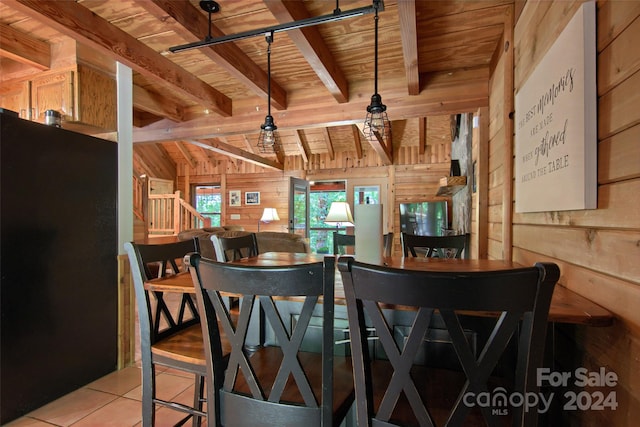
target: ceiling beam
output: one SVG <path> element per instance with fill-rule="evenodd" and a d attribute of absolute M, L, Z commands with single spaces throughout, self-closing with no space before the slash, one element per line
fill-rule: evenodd
<path fill-rule="evenodd" d="M 281 144 L 280 147 L 280 149 L 276 150 L 275 151 L 276 158 L 278 163 L 282 165 L 286 164 L 285 163 L 285 154 L 284 149 Z M 283 169 L 284 171 L 284 167 L 283 165 Z"/>
<path fill-rule="evenodd" d="M 416 7 L 415 0 L 403 0 L 398 2 L 399 25 L 402 45 L 408 92 L 409 95 L 417 95 L 420 91 L 418 59 L 417 34 Z"/>
<path fill-rule="evenodd" d="M 232 116 L 232 100 L 226 96 L 125 32 L 78 3 L 71 1 L 16 0 L 11 6 L 22 13 L 45 24 L 66 35 L 128 66 L 148 79 L 183 95 L 224 117 Z"/>
<path fill-rule="evenodd" d="M 308 63 L 338 103 L 348 103 L 349 95 L 348 82 L 344 74 L 336 62 L 319 31 L 318 27 L 312 26 L 288 31 L 287 35 L 291 38 Z M 265 4 L 277 20 L 281 23 L 304 20 L 311 17 L 302 1 L 266 1 Z"/>
<path fill-rule="evenodd" d="M 260 166 L 278 170 L 284 170 L 284 165 L 266 158 L 248 152 L 229 144 L 224 143 L 215 139 L 211 140 L 192 139 L 186 142 L 196 145 L 207 150 L 209 150 L 234 158 L 249 162 Z"/>
<path fill-rule="evenodd" d="M 29 36 L 8 25 L 0 24 L 0 57 L 11 59 L 17 62 L 31 66 L 43 71 L 50 69 L 51 57 L 51 48 L 48 43 Z"/>
<path fill-rule="evenodd" d="M 390 140 L 388 145 L 384 142 L 380 134 L 374 131 L 374 136 L 370 139 L 368 139 L 372 147 L 376 152 L 380 158 L 383 165 L 388 166 L 393 164 L 393 156 L 390 147 L 392 144 Z"/>
<path fill-rule="evenodd" d="M 361 134 L 362 134 L 360 130 L 356 125 L 351 125 L 353 137 L 357 158 L 361 160 L 363 156 L 363 152 L 361 140 Z"/>
<path fill-rule="evenodd" d="M 196 161 L 195 159 L 188 150 L 183 142 L 179 141 L 176 141 L 175 144 L 178 149 L 185 159 L 191 168 L 194 169 L 196 168 Z"/>
<path fill-rule="evenodd" d="M 255 153 L 255 147 L 250 140 L 248 135 L 247 134 L 243 134 L 242 137 L 245 147 L 247 150 L 247 151 L 251 153 Z"/>
<path fill-rule="evenodd" d="M 171 120 L 178 122 L 184 121 L 184 116 L 182 107 L 173 102 L 168 98 L 155 93 L 153 93 L 137 85 L 133 85 L 133 106 L 138 109 L 161 117 L 165 117 Z"/>
<path fill-rule="evenodd" d="M 423 155 L 426 150 L 427 136 L 427 117 L 421 117 L 418 119 L 419 127 L 418 148 L 419 154 Z"/>
<path fill-rule="evenodd" d="M 162 117 L 148 112 L 139 110 L 134 107 L 133 114 L 133 124 L 135 128 L 142 128 L 149 125 L 162 120 Z"/>
<path fill-rule="evenodd" d="M 163 23 L 167 25 L 167 29 L 171 29 L 187 41 L 196 41 L 205 39 L 209 34 L 209 22 L 205 15 L 195 6 L 187 1 L 153 0 L 135 0 L 136 4 L 140 6 Z M 233 42 L 201 48 L 201 52 L 239 81 L 261 97 L 267 100 L 268 80 L 268 75 L 240 49 Z M 271 96 L 272 106 L 279 110 L 287 109 L 287 95 L 285 90 L 272 79 L 271 84 Z M 226 35 L 213 24 L 211 30 L 212 37 L 218 37 Z M 167 19 L 167 15 L 174 19 Z"/>
<path fill-rule="evenodd" d="M 322 127 L 322 132 L 328 152 L 330 159 L 333 160 L 335 159 L 335 152 L 329 131 L 327 127 Z"/>
<path fill-rule="evenodd" d="M 379 133 L 374 131 L 374 136 L 368 139 L 364 133 L 364 122 L 360 122 L 355 125 L 359 130 L 362 138 L 368 141 L 370 145 L 373 149 L 378 155 L 381 161 L 384 166 L 388 166 L 393 164 L 392 141 L 389 141 L 388 144 L 385 144 L 381 137 Z"/>
<path fill-rule="evenodd" d="M 395 87 L 385 86 L 384 98 L 388 109 L 389 118 L 393 121 L 432 115 L 444 115 L 472 111 L 484 106 L 488 106 L 488 68 L 462 70 L 455 73 L 437 73 L 424 77 L 427 87 L 416 96 L 407 97 L 404 79 L 398 79 Z M 209 118 L 198 118 L 185 123 L 176 123 L 165 120 L 150 125 L 144 128 L 134 129 L 134 143 L 155 142 L 236 135 L 246 133 L 255 134 L 256 123 L 264 122 L 264 112 L 247 109 L 245 113 L 237 113 L 232 117 L 213 120 Z M 347 104 L 337 106 L 332 98 L 323 99 L 313 103 L 290 106 L 286 112 L 273 114 L 279 130 L 314 128 L 348 125 L 362 123 L 364 114 L 369 103 L 369 99 L 361 97 L 352 100 Z M 351 83 L 353 93 L 368 93 L 370 82 Z"/>
<path fill-rule="evenodd" d="M 300 154 L 305 164 L 309 162 L 309 159 L 311 155 L 311 150 L 308 143 L 304 137 L 304 130 L 296 130 L 295 135 L 295 141 L 299 149 Z"/>

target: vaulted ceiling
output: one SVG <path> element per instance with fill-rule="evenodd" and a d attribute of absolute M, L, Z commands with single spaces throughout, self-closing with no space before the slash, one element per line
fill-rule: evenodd
<path fill-rule="evenodd" d="M 263 35 L 172 54 L 168 48 L 205 39 L 210 32 L 208 16 L 196 0 L 89 0 L 67 1 L 7 0 L 0 3 L 0 64 L 4 78 L 51 69 L 50 56 L 36 54 L 70 37 L 112 66 L 117 60 L 133 69 L 134 142 L 138 148 L 148 144 L 193 163 L 200 157 L 227 155 L 281 170 L 284 157 L 260 154 L 256 149 L 257 136 L 267 110 L 267 44 Z M 503 30 L 514 1 L 508 0 L 468 1 L 386 0 L 379 16 L 378 90 L 394 125 L 420 127 L 420 133 L 402 144 L 422 144 L 424 117 L 442 117 L 487 106 L 490 63 L 502 47 Z M 365 139 L 360 130 L 374 87 L 374 14 L 368 14 L 319 25 L 275 33 L 271 51 L 271 112 L 280 131 L 285 156 L 302 156 L 304 161 L 314 154 L 374 149 L 389 164 L 393 147 Z M 338 4 L 328 0 L 287 1 L 277 0 L 218 0 L 220 11 L 212 15 L 211 36 L 231 35 L 332 13 Z M 337 6 L 343 11 L 372 6 L 372 0 L 341 0 Z"/>

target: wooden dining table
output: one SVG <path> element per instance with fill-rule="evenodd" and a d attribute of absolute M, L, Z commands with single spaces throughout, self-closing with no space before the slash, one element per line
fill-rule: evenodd
<path fill-rule="evenodd" d="M 614 317 L 611 312 L 592 301 L 574 292 L 559 284 L 555 288 L 549 312 L 548 321 L 559 323 L 578 324 L 592 326 L 610 326 L 613 322 Z M 384 265 L 396 268 L 424 271 L 494 271 L 522 267 L 522 265 L 506 260 L 470 259 L 450 259 L 399 257 L 385 257 L 383 261 Z M 325 255 L 319 254 L 272 252 L 267 252 L 251 258 L 247 258 L 234 262 L 243 265 L 268 266 L 282 266 L 315 262 L 321 261 Z M 162 292 L 195 293 L 193 282 L 189 273 L 181 273 L 177 275 L 154 279 L 146 282 L 145 286 L 149 291 Z M 346 304 L 340 274 L 336 270 L 335 304 Z"/>

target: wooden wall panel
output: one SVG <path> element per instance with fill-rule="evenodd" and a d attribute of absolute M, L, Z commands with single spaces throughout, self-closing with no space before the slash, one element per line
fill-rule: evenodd
<path fill-rule="evenodd" d="M 636 179 L 617 182 L 613 184 L 598 186 L 598 208 L 594 210 L 574 211 L 556 211 L 520 214 L 514 214 L 514 224 L 524 223 L 587 227 L 600 227 L 626 229 L 640 229 L 640 197 L 640 180 Z"/>
<path fill-rule="evenodd" d="M 620 131 L 640 123 L 640 72 L 635 68 L 635 72 L 626 80 L 599 98 L 598 107 L 598 139 L 602 139 L 607 138 Z"/>
<path fill-rule="evenodd" d="M 545 256 L 562 260 L 570 260 L 572 264 L 587 268 L 640 285 L 640 245 L 640 231 L 627 231 L 586 228 L 531 225 L 514 225 L 514 245 Z"/>
<path fill-rule="evenodd" d="M 640 2 L 633 1 L 623 2 L 618 2 L 604 1 L 600 0 L 597 5 L 598 9 L 597 32 L 597 48 L 599 52 L 603 50 L 607 46 L 624 31 L 631 22 L 633 22 L 640 13 Z M 632 54 L 632 52 L 627 52 L 627 54 Z"/>
<path fill-rule="evenodd" d="M 602 367 L 617 373 L 619 380 L 615 390 L 619 407 L 615 410 L 596 411 L 589 410 L 560 413 L 559 425 L 597 426 L 601 425 L 622 426 L 635 425 L 640 414 L 640 361 L 637 357 L 640 346 L 640 270 L 640 200 L 640 120 L 640 51 L 637 47 L 640 42 L 640 2 L 597 1 L 598 81 L 598 209 L 588 210 L 515 214 L 513 220 L 513 259 L 527 266 L 540 260 L 559 263 L 561 270 L 560 283 L 609 309 L 617 318 L 613 326 L 605 328 L 560 326 L 555 342 L 556 369 L 563 371 L 583 367 L 595 371 Z M 534 2 L 528 1 L 515 28 L 515 91 L 520 87 L 582 2 Z"/>
<path fill-rule="evenodd" d="M 567 287 L 578 292 L 582 292 L 588 287 L 594 294 L 598 294 L 598 303 L 607 309 L 618 312 L 616 322 L 623 322 L 636 333 L 640 332 L 638 328 L 640 324 L 640 311 L 636 309 L 640 303 L 640 296 L 637 285 L 624 279 L 613 277 L 603 272 L 594 272 L 589 266 L 585 267 L 547 255 L 517 247 L 514 251 L 514 260 L 525 265 L 532 265 L 536 262 L 554 262 L 558 264 L 561 270 L 561 282 L 567 283 Z M 640 377 L 633 379 L 639 381 Z"/>
<path fill-rule="evenodd" d="M 506 80 L 505 71 L 505 55 L 501 55 L 494 67 L 489 86 L 490 95 L 489 104 L 489 121 L 488 166 L 487 171 L 488 179 L 487 198 L 488 208 L 488 258 L 503 259 L 505 252 L 501 246 L 504 239 L 503 221 L 504 215 L 503 209 L 505 169 L 505 141 L 511 139 L 505 136 L 504 109 L 505 98 L 504 97 Z"/>
<path fill-rule="evenodd" d="M 488 257 L 488 236 L 489 224 L 488 220 L 489 198 L 489 155 L 488 151 L 489 141 L 489 111 L 487 107 L 483 107 L 475 113 L 473 128 L 472 151 L 473 164 L 471 181 L 472 189 L 472 211 L 471 216 L 472 220 L 471 229 L 471 246 L 470 257 L 484 259 Z"/>
<path fill-rule="evenodd" d="M 614 22 L 603 19 L 599 20 L 598 25 L 598 95 L 605 94 L 631 76 L 640 63 L 640 49 L 629 49 L 640 37 L 640 21 L 636 20 L 629 23 L 628 19 L 633 16 L 634 10 L 637 16 L 640 5 L 635 2 L 626 2 L 622 6 L 611 7 L 611 2 L 606 2 L 599 12 L 601 17 L 605 11 L 611 12 L 618 11 L 627 13 L 610 16 L 620 22 Z M 610 37 L 615 33 L 617 38 Z M 617 42 L 612 43 L 613 39 Z"/>
<path fill-rule="evenodd" d="M 620 180 L 636 178 L 640 177 L 640 142 L 640 125 L 636 125 L 628 129 L 605 140 L 599 142 L 598 147 L 598 182 L 602 184 Z"/>

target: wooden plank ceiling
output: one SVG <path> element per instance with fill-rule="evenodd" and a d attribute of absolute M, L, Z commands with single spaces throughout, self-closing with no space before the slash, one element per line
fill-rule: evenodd
<path fill-rule="evenodd" d="M 196 0 L 89 0 L 65 1 L 11 0 L 0 2 L 0 62 L 3 80 L 51 69 L 51 48 L 72 37 L 80 47 L 114 69 L 115 60 L 128 65 L 134 70 L 134 143 L 146 157 L 141 163 L 151 163 L 163 157 L 189 164 L 226 155 L 281 170 L 284 157 L 260 154 L 256 149 L 257 134 L 267 112 L 267 45 L 263 36 L 172 54 L 169 47 L 205 39 L 209 31 L 208 16 Z M 427 117 L 474 111 L 488 103 L 489 66 L 501 44 L 504 18 L 513 0 L 468 1 L 385 0 L 379 19 L 378 89 L 394 127 L 418 129 Z M 374 90 L 374 15 L 367 15 L 275 34 L 272 46 L 271 63 L 271 112 L 281 133 L 284 155 L 308 159 L 312 154 L 390 150 L 366 141 L 359 130 Z M 273 0 L 218 0 L 221 11 L 212 15 L 212 36 L 228 35 L 332 13 L 337 2 L 326 0 L 291 1 Z M 344 11 L 373 5 L 371 0 L 340 0 L 339 7 Z M 402 138 L 402 144 L 421 144 L 419 131 L 413 138 Z"/>

